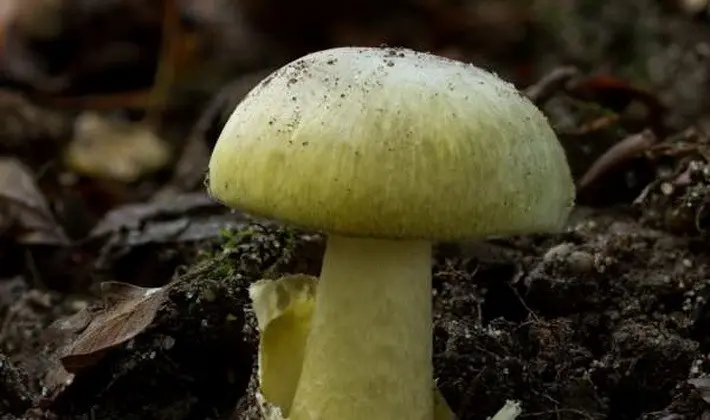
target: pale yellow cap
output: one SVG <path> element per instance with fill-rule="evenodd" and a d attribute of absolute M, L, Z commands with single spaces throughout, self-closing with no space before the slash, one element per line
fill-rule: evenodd
<path fill-rule="evenodd" d="M 255 215 L 342 235 L 397 239 L 455 240 L 500 235 L 555 231 L 562 228 L 573 205 L 575 190 L 564 152 L 544 115 L 511 84 L 475 66 L 407 49 L 344 47 L 317 52 L 293 61 L 267 77 L 247 95 L 230 116 L 216 144 L 209 165 L 209 188 L 212 195 L 226 205 Z"/>

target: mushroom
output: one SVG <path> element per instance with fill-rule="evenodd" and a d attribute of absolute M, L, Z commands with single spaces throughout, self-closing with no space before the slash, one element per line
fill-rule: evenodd
<path fill-rule="evenodd" d="M 294 420 L 318 419 L 331 420 L 429 420 L 433 419 L 432 314 L 432 242 L 457 241 L 497 236 L 559 231 L 563 229 L 574 202 L 574 186 L 563 149 L 543 114 L 511 84 L 473 65 L 407 49 L 356 47 L 340 47 L 308 54 L 280 68 L 257 85 L 234 110 L 219 136 L 209 163 L 208 184 L 212 196 L 231 207 L 259 216 L 327 233 L 327 242 L 300 376 L 288 417 Z"/>

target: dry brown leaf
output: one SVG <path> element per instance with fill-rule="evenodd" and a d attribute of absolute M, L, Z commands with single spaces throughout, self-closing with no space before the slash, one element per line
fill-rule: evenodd
<path fill-rule="evenodd" d="M 76 118 L 74 138 L 65 151 L 65 162 L 68 167 L 80 174 L 99 179 L 108 179 L 124 182 L 132 182 L 167 165 L 170 158 L 170 151 L 166 142 L 147 126 L 136 123 L 109 119 L 93 112 L 85 112 Z"/>
<path fill-rule="evenodd" d="M 37 185 L 30 169 L 15 158 L 0 158 L 0 231 L 8 230 L 15 234 L 16 241 L 25 244 L 65 245 L 70 242 L 63 229 L 56 221 L 43 194 Z"/>
<path fill-rule="evenodd" d="M 204 192 L 195 192 L 193 193 L 186 193 L 174 196 L 169 200 L 152 201 L 143 203 L 135 203 L 127 204 L 117 207 L 105 214 L 101 221 L 100 220 L 88 236 L 95 238 L 107 236 L 124 231 L 138 230 L 152 221 L 178 219 L 198 215 L 202 213 L 208 214 L 222 207 Z"/>
<path fill-rule="evenodd" d="M 75 373 L 84 367 L 91 365 L 103 357 L 105 351 L 121 344 L 133 338 L 150 326 L 166 297 L 166 288 L 146 288 L 118 282 L 108 282 L 101 285 L 102 293 L 107 302 L 103 311 L 96 313 L 80 334 L 66 349 L 61 359 L 64 368 L 71 373 Z"/>

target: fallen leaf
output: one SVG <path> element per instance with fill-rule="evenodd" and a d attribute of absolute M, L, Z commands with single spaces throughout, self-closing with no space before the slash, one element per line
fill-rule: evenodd
<path fill-rule="evenodd" d="M 152 220 L 167 220 L 213 209 L 224 207 L 202 192 L 181 194 L 173 197 L 168 201 L 156 201 L 141 203 L 126 204 L 108 212 L 98 224 L 91 231 L 90 236 L 94 238 L 100 237 L 126 230 L 136 230 Z"/>
<path fill-rule="evenodd" d="M 72 335 L 76 335 L 84 331 L 92 321 L 93 315 L 92 311 L 88 308 L 84 308 L 69 316 L 57 320 L 50 326 L 48 338 L 56 337 L 60 337 L 66 333 Z"/>
<path fill-rule="evenodd" d="M 0 231 L 8 230 L 13 233 L 15 238 L 21 244 L 67 245 L 69 240 L 63 229 L 56 221 L 43 194 L 37 185 L 29 168 L 16 159 L 12 158 L 0 158 Z"/>
<path fill-rule="evenodd" d="M 43 382 L 42 399 L 39 406 L 47 407 L 51 405 L 53 401 L 73 383 L 76 375 L 68 371 L 65 367 L 61 359 L 63 350 L 72 344 L 78 335 L 85 331 L 97 313 L 101 312 L 100 308 L 87 306 L 80 309 L 73 314 L 57 320 L 52 323 L 48 329 L 46 336 L 47 342 L 61 351 L 50 354 L 49 366 L 43 378 Z M 84 364 L 89 364 L 85 360 Z"/>
<path fill-rule="evenodd" d="M 146 175 L 161 169 L 168 164 L 170 157 L 169 148 L 165 141 L 156 135 L 149 127 L 136 123 L 109 119 L 93 112 L 86 112 L 77 117 L 75 123 L 74 138 L 65 150 L 65 164 L 77 173 L 99 179 L 109 179 L 126 183 L 133 182 Z"/>
<path fill-rule="evenodd" d="M 193 242 L 219 238 L 225 229 L 238 229 L 253 219 L 244 214 L 233 212 L 216 202 L 204 192 L 179 194 L 169 200 L 124 205 L 109 212 L 90 233 L 89 238 L 103 242 L 112 249 L 103 249 L 104 254 L 117 249 L 123 251 L 144 245 L 155 244 L 172 244 Z"/>
<path fill-rule="evenodd" d="M 106 351 L 123 343 L 133 338 L 145 330 L 153 321 L 166 296 L 166 288 L 145 288 L 124 283 L 114 282 L 108 282 L 101 285 L 102 293 L 106 304 L 103 310 L 93 315 L 91 320 L 82 331 L 64 351 L 61 360 L 63 367 L 70 373 L 76 373 L 84 367 L 88 366 L 100 360 Z"/>
<path fill-rule="evenodd" d="M 261 280 L 252 284 L 248 290 L 261 336 L 258 355 L 258 376 L 260 384 L 260 394 L 257 398 L 269 404 L 261 404 L 264 417 L 270 420 L 287 419 L 300 377 L 306 340 L 310 330 L 310 323 L 315 304 L 317 285 L 317 277 L 300 274 L 281 277 L 275 280 Z M 455 416 L 435 384 L 433 384 L 435 420 L 454 420 Z"/>

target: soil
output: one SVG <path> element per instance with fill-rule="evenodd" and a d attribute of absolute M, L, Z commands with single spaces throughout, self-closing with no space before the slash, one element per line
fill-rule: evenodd
<path fill-rule="evenodd" d="M 483 419 L 496 411 L 508 399 L 521 399 L 526 418 L 639 419 L 700 418 L 709 406 L 698 389 L 687 381 L 708 371 L 707 340 L 710 260 L 703 243 L 644 226 L 628 211 L 579 211 L 568 231 L 560 235 L 527 237 L 484 243 L 438 245 L 434 287 L 436 376 L 443 394 L 461 419 Z M 3 282 L 3 309 L 12 308 L 12 322 L 3 329 L 6 355 L 1 365 L 2 409 L 13 414 L 3 418 L 186 419 L 255 419 L 247 390 L 254 365 L 257 338 L 253 315 L 249 314 L 246 287 L 254 280 L 283 273 L 317 273 L 323 248 L 322 238 L 254 220 L 227 239 L 229 251 L 213 256 L 202 255 L 176 282 L 152 325 L 130 342 L 109 352 L 99 363 L 85 370 L 45 408 L 37 379 L 55 357 L 45 352 L 43 331 L 59 314 L 76 311 L 76 300 L 54 293 L 36 291 L 19 280 Z M 223 240 L 214 248 L 223 249 Z"/>
<path fill-rule="evenodd" d="M 545 112 L 560 137 L 578 185 L 577 206 L 564 232 L 434 246 L 434 363 L 437 385 L 460 420 L 487 419 L 511 399 L 522 402 L 522 419 L 710 420 L 710 253 L 708 247 L 710 180 L 710 109 L 707 93 L 710 89 L 710 14 L 681 12 L 683 1 L 594 2 L 536 0 L 532 9 L 507 0 L 484 2 L 393 2 L 385 7 L 369 2 L 362 10 L 348 2 L 344 11 L 320 0 L 305 0 L 321 12 L 309 15 L 299 7 L 282 9 L 267 1 L 244 1 L 244 10 L 210 9 L 212 1 L 191 5 L 190 24 L 209 21 L 210 49 L 220 60 L 203 62 L 200 87 L 174 87 L 177 105 L 163 109 L 161 134 L 180 152 L 170 167 L 137 181 L 114 181 L 76 174 L 57 158 L 67 146 L 77 114 L 110 108 L 123 120 L 134 123 L 135 102 L 76 100 L 83 94 L 123 92 L 152 83 L 158 51 L 162 12 L 132 0 L 120 0 L 94 12 L 87 3 L 64 24 L 72 29 L 52 40 L 32 40 L 29 21 L 0 29 L 0 154 L 21 160 L 27 168 L 0 164 L 0 420 L 223 420 L 258 420 L 255 373 L 258 333 L 247 290 L 253 281 L 294 273 L 318 275 L 325 243 L 322 236 L 228 210 L 206 197 L 202 181 L 206 162 L 225 113 L 272 69 L 305 52 L 333 45 L 402 45 L 474 62 L 514 81 Z M 137 57 L 127 63 L 81 59 L 114 43 L 138 43 Z M 138 42 L 124 26 L 98 27 L 116 6 L 128 22 L 138 21 L 148 42 Z M 2 170 L 37 178 L 37 187 L 16 191 Z M 53 75 L 27 71 L 42 56 Z M 238 75 L 225 90 L 220 74 Z M 134 68 L 138 82 L 122 76 Z M 71 60 L 60 52 L 73 51 Z"/>

